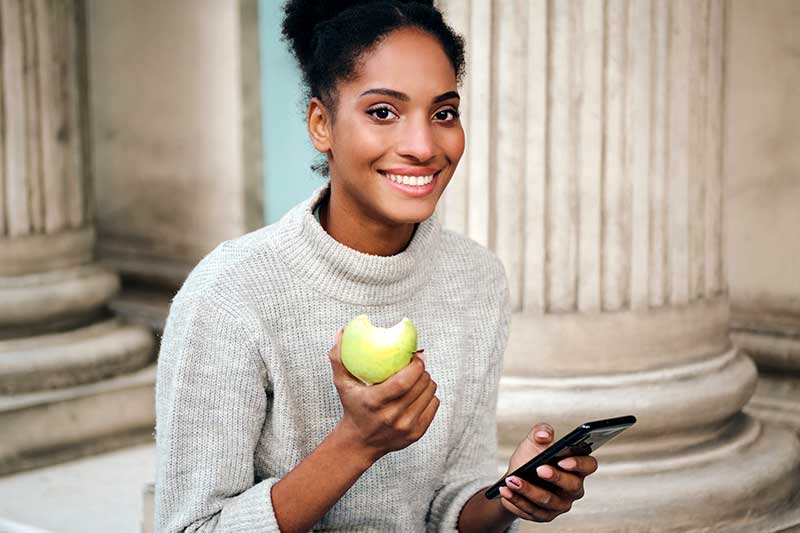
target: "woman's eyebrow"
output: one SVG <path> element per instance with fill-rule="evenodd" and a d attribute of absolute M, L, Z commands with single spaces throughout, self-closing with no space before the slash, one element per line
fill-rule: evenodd
<path fill-rule="evenodd" d="M 403 101 L 409 101 L 410 97 L 404 93 L 395 90 L 383 88 L 373 88 L 375 89 L 370 89 L 362 93 L 358 98 L 371 94 L 379 94 L 391 97 Z M 452 98 L 456 98 L 460 99 L 460 95 L 455 91 L 450 91 L 435 97 L 432 101 L 433 104 Z"/>

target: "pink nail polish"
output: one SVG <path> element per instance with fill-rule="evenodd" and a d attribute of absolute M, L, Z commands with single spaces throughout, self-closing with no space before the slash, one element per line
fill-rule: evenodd
<path fill-rule="evenodd" d="M 520 480 L 514 476 L 510 476 L 505 479 L 506 483 L 514 488 L 518 489 L 522 487 Z"/>
<path fill-rule="evenodd" d="M 571 469 L 576 467 L 576 465 L 575 460 L 571 459 L 567 459 L 559 462 L 558 465 L 563 468 L 567 469 Z"/>

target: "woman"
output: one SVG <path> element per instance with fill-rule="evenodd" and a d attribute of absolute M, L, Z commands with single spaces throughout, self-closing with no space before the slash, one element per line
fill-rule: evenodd
<path fill-rule="evenodd" d="M 516 528 L 515 519 L 550 521 L 583 495 L 583 478 L 597 468 L 593 457 L 564 459 L 559 468 L 540 467 L 539 474 L 559 487 L 550 492 L 509 477 L 499 499 L 487 500 L 482 492 L 497 479 L 495 414 L 498 384 L 509 328 L 510 308 L 507 282 L 501 262 L 482 245 L 440 227 L 433 210 L 453 175 L 464 150 L 457 86 L 464 67 L 463 45 L 430 2 L 321 2 L 311 0 L 287 2 L 283 30 L 303 71 L 309 94 L 307 124 L 312 143 L 326 158 L 321 170 L 331 179 L 274 224 L 218 246 L 192 272 L 173 301 L 162 341 L 157 384 L 157 447 L 156 522 L 158 531 L 306 531 L 310 529 L 350 531 L 500 531 Z M 416 323 L 424 355 L 381 384 L 367 386 L 349 374 L 340 361 L 341 328 L 353 317 L 364 312 L 379 326 L 393 325 L 406 315 Z M 553 429 L 544 424 L 534 426 L 510 459 L 509 473 L 551 443 Z"/>

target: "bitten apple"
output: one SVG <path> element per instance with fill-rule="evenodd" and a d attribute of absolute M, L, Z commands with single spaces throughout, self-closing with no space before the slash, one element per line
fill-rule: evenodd
<path fill-rule="evenodd" d="M 409 364 L 417 348 L 417 330 L 412 321 L 405 317 L 393 327 L 385 328 L 373 326 L 365 313 L 352 319 L 344 329 L 341 344 L 341 355 L 343 364 L 351 374 L 368 384 L 378 383 L 387 379 Z"/>

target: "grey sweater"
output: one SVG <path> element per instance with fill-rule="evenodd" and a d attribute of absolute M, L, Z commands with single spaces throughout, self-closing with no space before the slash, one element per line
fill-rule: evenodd
<path fill-rule="evenodd" d="M 159 354 L 156 393 L 157 429 L 157 461 L 155 507 L 156 531 L 279 532 L 271 501 L 271 487 L 309 455 L 336 426 L 343 414 L 328 357 L 337 330 L 358 314 L 367 313 L 374 325 L 389 327 L 407 315 L 418 327 L 418 346 L 425 349 L 427 370 L 438 385 L 439 409 L 425 436 L 406 448 L 384 456 L 368 469 L 316 525 L 313 531 L 394 532 L 455 531 L 460 511 L 471 496 L 498 479 L 502 472 L 496 458 L 496 409 L 498 384 L 509 331 L 510 303 L 504 268 L 495 255 L 478 243 L 441 227 L 436 215 L 420 223 L 405 251 L 390 257 L 368 255 L 344 246 L 326 233 L 314 216 L 314 207 L 330 193 L 328 181 L 274 224 L 219 245 L 193 269 L 171 304 Z"/>

